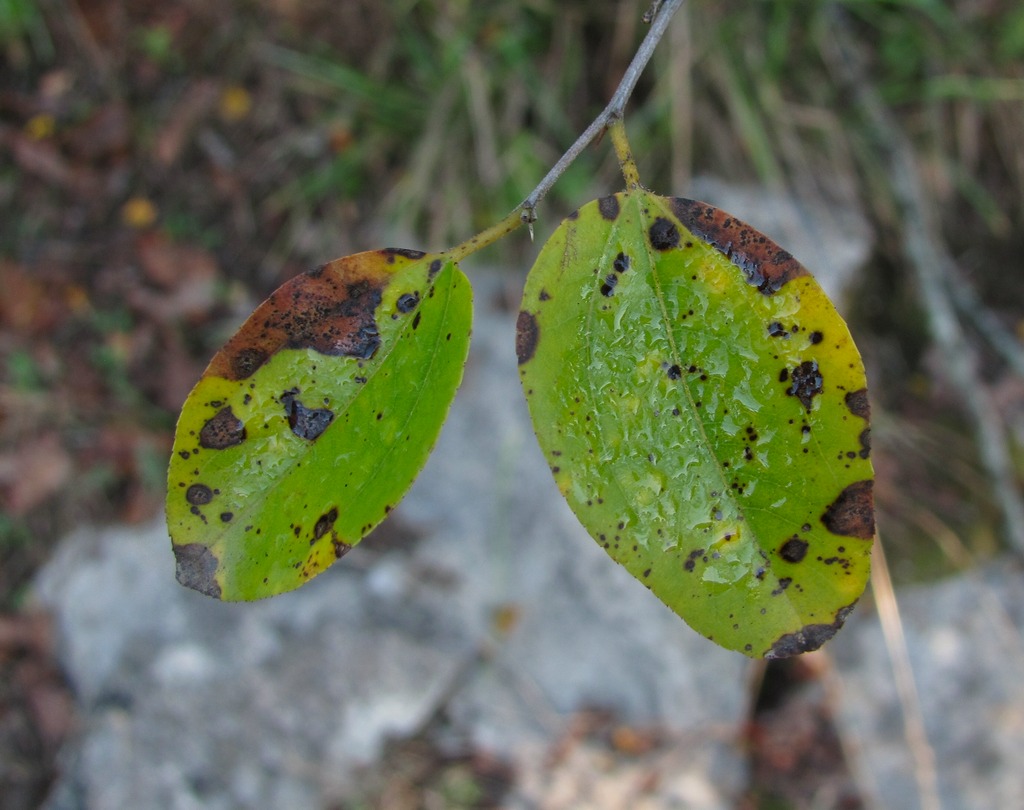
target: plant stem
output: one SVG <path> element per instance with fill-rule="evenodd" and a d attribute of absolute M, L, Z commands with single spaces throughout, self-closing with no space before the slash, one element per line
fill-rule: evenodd
<path fill-rule="evenodd" d="M 609 135 L 616 153 L 625 182 L 628 191 L 640 187 L 638 169 L 627 138 L 624 122 L 621 117 L 612 122 L 609 128 Z"/>
<path fill-rule="evenodd" d="M 651 27 L 626 71 L 610 102 L 602 112 L 586 129 L 518 208 L 523 222 L 531 223 L 536 220 L 535 209 L 544 196 L 584 149 L 612 124 L 622 118 L 625 106 L 655 49 L 668 27 L 669 21 L 685 0 L 663 0 L 654 11 Z"/>
<path fill-rule="evenodd" d="M 535 209 L 539 202 L 585 148 L 608 128 L 628 189 L 639 187 L 638 171 L 627 138 L 622 120 L 625 107 L 641 75 L 668 26 L 669 21 L 685 0 L 661 0 L 652 5 L 644 17 L 645 21 L 652 20 L 652 24 L 607 106 L 557 162 L 538 185 L 523 202 L 502 220 L 462 243 L 445 251 L 444 255 L 457 262 L 504 237 L 523 224 L 531 225 L 536 219 Z"/>
<path fill-rule="evenodd" d="M 443 252 L 443 255 L 457 262 L 477 251 L 492 244 L 518 228 L 525 222 L 520 215 L 520 208 L 516 208 L 503 219 L 467 240 Z"/>

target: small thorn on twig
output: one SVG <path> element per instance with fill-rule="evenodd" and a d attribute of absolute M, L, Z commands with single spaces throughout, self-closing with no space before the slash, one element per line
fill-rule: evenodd
<path fill-rule="evenodd" d="M 653 0 L 652 4 L 648 11 L 643 15 L 642 20 L 645 24 L 651 24 L 657 15 L 663 0 Z"/>
<path fill-rule="evenodd" d="M 534 241 L 534 231 L 533 222 L 528 222 L 527 225 L 528 231 L 530 238 L 532 244 Z"/>

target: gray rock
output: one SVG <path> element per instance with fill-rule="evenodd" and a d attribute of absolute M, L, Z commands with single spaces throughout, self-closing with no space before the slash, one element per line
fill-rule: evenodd
<path fill-rule="evenodd" d="M 685 756 L 663 759 L 664 807 L 725 808 L 742 785 L 743 761 L 719 729 L 736 729 L 746 707 L 746 660 L 699 637 L 605 554 L 583 531 L 558 493 L 532 435 L 515 367 L 513 314 L 492 310 L 498 283 L 486 276 L 474 278 L 478 304 L 472 352 L 463 385 L 435 453 L 412 490 L 381 531 L 303 589 L 255 604 L 223 604 L 177 586 L 168 537 L 161 522 L 137 529 L 83 530 L 66 539 L 38 581 L 37 596 L 56 616 L 62 660 L 79 698 L 83 721 L 81 734 L 65 751 L 65 775 L 48 802 L 51 809 L 321 807 L 349 794 L 353 769 L 378 757 L 387 737 L 413 734 L 444 708 L 456 735 L 514 762 L 522 784 L 509 806 L 572 806 L 572 785 L 594 784 L 581 773 L 613 774 L 583 756 L 580 773 L 560 776 L 565 805 L 546 801 L 554 778 L 544 756 L 575 710 L 594 706 L 611 710 L 623 723 L 659 726 L 665 733 L 702 741 Z M 519 617 L 506 628 L 494 618 L 501 612 Z"/>
<path fill-rule="evenodd" d="M 939 798 L 944 810 L 970 810 L 983 807 L 1019 807 L 1024 793 L 1024 681 L 1020 678 L 1024 667 L 1024 593 L 1021 589 L 1021 565 L 1008 559 L 959 577 L 927 586 L 906 587 L 898 592 L 899 607 L 921 715 L 934 760 Z M 924 808 L 915 775 L 915 761 L 905 737 L 903 708 L 897 690 L 890 657 L 876 613 L 862 608 L 829 646 L 841 674 L 840 732 L 852 745 L 864 794 L 877 808 Z"/>

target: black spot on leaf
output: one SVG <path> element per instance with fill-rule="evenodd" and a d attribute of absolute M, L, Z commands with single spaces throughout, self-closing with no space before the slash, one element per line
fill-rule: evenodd
<path fill-rule="evenodd" d="M 613 272 L 605 278 L 600 290 L 602 295 L 609 297 L 613 295 L 615 288 L 618 282 L 618 278 Z"/>
<path fill-rule="evenodd" d="M 199 434 L 200 445 L 205 448 L 221 450 L 242 443 L 246 438 L 246 431 L 243 423 L 233 413 L 232 408 L 228 406 L 223 408 L 205 423 Z"/>
<path fill-rule="evenodd" d="M 616 272 L 621 274 L 629 270 L 631 263 L 630 257 L 623 253 L 619 253 L 613 263 L 613 268 Z"/>
<path fill-rule="evenodd" d="M 321 516 L 315 524 L 313 534 L 314 540 L 318 540 L 324 536 L 327 532 L 331 530 L 338 517 L 338 511 L 336 507 L 332 507 L 329 511 Z"/>
<path fill-rule="evenodd" d="M 650 243 L 656 250 L 663 251 L 677 247 L 680 242 L 680 235 L 678 230 L 674 223 L 665 218 L 659 217 L 651 225 L 648 232 Z"/>
<path fill-rule="evenodd" d="M 817 362 L 812 360 L 803 362 L 788 373 L 791 383 L 786 393 L 791 396 L 796 396 L 808 411 L 811 411 L 813 397 L 821 393 L 823 389 L 823 378 L 819 370 Z M 780 381 L 786 381 L 780 374 Z"/>
<path fill-rule="evenodd" d="M 611 221 L 616 220 L 620 212 L 620 205 L 617 197 L 613 195 L 601 198 L 598 202 L 598 206 L 599 212 L 604 219 Z"/>
<path fill-rule="evenodd" d="M 334 412 L 329 409 L 311 409 L 307 407 L 297 398 L 298 390 L 294 389 L 281 394 L 280 401 L 284 407 L 290 428 L 295 435 L 305 440 L 314 441 L 325 431 L 334 419 Z"/>
<path fill-rule="evenodd" d="M 534 315 L 524 310 L 518 314 L 516 329 L 516 341 L 515 345 L 518 364 L 522 364 L 529 361 L 534 355 L 539 337 L 539 327 Z"/>
<path fill-rule="evenodd" d="M 794 536 L 786 541 L 780 548 L 778 552 L 780 557 L 784 560 L 791 563 L 797 563 L 803 560 L 806 555 L 809 546 L 808 542 Z"/>
<path fill-rule="evenodd" d="M 197 483 L 189 486 L 186 492 L 186 501 L 193 506 L 200 506 L 208 504 L 213 500 L 214 494 L 213 490 L 207 485 Z"/>
<path fill-rule="evenodd" d="M 220 599 L 221 595 L 221 588 L 215 577 L 218 561 L 208 547 L 195 543 L 181 545 L 174 545 L 173 549 L 176 560 L 176 579 L 183 585 L 211 597 Z"/>
<path fill-rule="evenodd" d="M 789 333 L 780 322 L 773 322 L 768 325 L 768 334 L 772 337 L 788 337 Z"/>
<path fill-rule="evenodd" d="M 674 364 L 668 368 L 667 373 L 668 378 L 673 380 L 677 380 L 681 378 L 682 374 L 682 370 L 680 366 L 676 364 Z"/>
<path fill-rule="evenodd" d="M 397 299 L 396 306 L 399 312 L 404 313 L 410 312 L 415 309 L 419 302 L 419 296 L 418 292 L 404 293 Z"/>

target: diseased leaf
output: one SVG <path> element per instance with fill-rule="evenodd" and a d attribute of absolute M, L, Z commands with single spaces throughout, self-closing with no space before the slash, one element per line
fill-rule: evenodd
<path fill-rule="evenodd" d="M 432 449 L 461 378 L 468 351 L 472 306 L 469 282 L 450 258 L 393 248 L 345 257 L 287 282 L 260 306 L 212 361 L 186 402 L 178 424 L 169 472 L 167 515 L 181 583 L 223 600 L 252 600 L 296 588 L 318 574 L 360 541 L 404 495 Z"/>
<path fill-rule="evenodd" d="M 725 647 L 756 657 L 784 657 L 817 648 L 836 632 L 866 586 L 874 528 L 868 402 L 863 365 L 846 326 L 814 279 L 787 253 L 751 227 L 706 204 L 632 191 L 594 201 L 567 218 L 545 245 L 527 280 L 515 343 L 534 428 L 558 486 L 585 527 L 606 551 L 695 629 Z"/>

